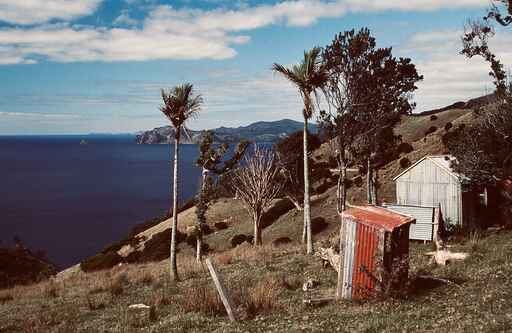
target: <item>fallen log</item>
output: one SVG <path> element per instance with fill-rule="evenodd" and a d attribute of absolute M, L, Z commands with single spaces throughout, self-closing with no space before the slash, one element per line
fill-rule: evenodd
<path fill-rule="evenodd" d="M 448 264 L 453 261 L 461 261 L 466 259 L 469 255 L 470 254 L 466 253 L 451 252 L 447 250 L 438 250 L 440 251 L 436 251 L 425 253 L 425 255 L 430 256 L 432 257 L 431 262 L 439 265 L 444 266 Z"/>
<path fill-rule="evenodd" d="M 303 303 L 309 305 L 321 305 L 326 303 L 331 302 L 335 300 L 335 297 L 325 297 L 321 298 L 313 298 L 303 299 Z"/>
<path fill-rule="evenodd" d="M 318 248 L 316 255 L 322 259 L 325 263 L 327 263 L 334 268 L 336 272 L 339 272 L 339 270 L 340 254 L 336 253 L 336 251 L 332 247 L 330 248 Z"/>

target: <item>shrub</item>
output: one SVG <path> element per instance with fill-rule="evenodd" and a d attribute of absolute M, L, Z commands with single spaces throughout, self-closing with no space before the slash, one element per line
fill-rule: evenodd
<path fill-rule="evenodd" d="M 214 224 L 214 227 L 218 230 L 220 231 L 221 230 L 227 229 L 229 227 L 227 223 L 225 222 L 218 222 Z"/>
<path fill-rule="evenodd" d="M 316 217 L 311 220 L 311 226 L 312 232 L 314 235 L 319 233 L 326 229 L 328 226 L 329 225 L 323 217 Z"/>
<path fill-rule="evenodd" d="M 87 259 L 80 263 L 80 266 L 83 271 L 88 272 L 107 269 L 111 268 L 123 261 L 123 259 L 118 253 L 113 251 L 110 251 L 106 253 L 100 253 L 94 256 Z"/>
<path fill-rule="evenodd" d="M 141 251 L 131 253 L 126 259 L 127 262 L 143 262 L 160 261 L 165 259 L 170 256 L 170 248 L 171 230 L 170 228 L 152 236 L 144 245 L 144 249 Z M 187 240 L 187 235 L 183 233 L 178 230 L 176 236 L 178 244 Z"/>
<path fill-rule="evenodd" d="M 434 121 L 438 119 L 439 118 L 435 115 L 431 115 L 430 118 L 431 121 Z"/>
<path fill-rule="evenodd" d="M 267 227 L 276 221 L 279 217 L 283 215 L 295 207 L 291 201 L 287 199 L 281 199 L 273 204 L 261 217 L 261 224 L 262 228 Z"/>
<path fill-rule="evenodd" d="M 283 244 L 291 243 L 293 241 L 288 237 L 280 237 L 276 239 L 271 243 L 275 246 L 279 246 Z"/>
<path fill-rule="evenodd" d="M 404 158 L 401 158 L 399 163 L 400 163 L 401 168 L 405 169 L 406 168 L 410 166 L 411 165 L 411 161 L 406 157 L 402 157 Z"/>
<path fill-rule="evenodd" d="M 437 127 L 436 126 L 432 126 L 425 132 L 425 136 L 429 136 L 428 135 L 437 131 Z"/>
<path fill-rule="evenodd" d="M 242 234 L 238 234 L 234 236 L 233 236 L 230 241 L 232 249 L 247 241 L 248 237 L 246 235 Z"/>
<path fill-rule="evenodd" d="M 399 154 L 407 154 L 413 151 L 414 151 L 414 149 L 412 145 L 410 143 L 406 142 L 402 142 L 398 147 L 398 150 Z"/>
<path fill-rule="evenodd" d="M 451 122 L 447 122 L 444 127 L 445 131 L 449 131 L 452 127 L 453 129 L 453 124 Z"/>

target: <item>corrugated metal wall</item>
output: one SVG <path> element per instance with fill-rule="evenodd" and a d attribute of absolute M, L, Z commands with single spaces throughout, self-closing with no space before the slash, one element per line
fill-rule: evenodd
<path fill-rule="evenodd" d="M 434 217 L 435 209 L 434 207 L 430 207 L 410 206 L 404 205 L 386 204 L 385 207 L 397 212 L 412 216 L 416 219 L 416 223 L 410 226 L 409 235 L 409 239 L 416 240 L 432 241 L 434 234 Z"/>
<path fill-rule="evenodd" d="M 354 268 L 355 243 L 356 239 L 356 234 L 357 224 L 350 220 L 346 219 L 343 221 L 344 233 L 344 245 L 345 251 L 344 255 L 343 278 L 343 282 L 342 297 L 345 299 L 352 299 L 352 280 Z"/>
<path fill-rule="evenodd" d="M 355 253 L 354 260 L 354 271 L 352 279 L 353 297 L 357 299 L 364 299 L 373 291 L 375 286 L 376 272 L 375 266 L 377 249 L 380 231 L 372 227 L 360 223 L 357 224 Z"/>
<path fill-rule="evenodd" d="M 462 222 L 461 205 L 462 200 L 460 183 L 457 177 L 452 175 L 446 170 L 435 163 L 427 158 L 399 177 L 396 181 L 397 202 L 399 205 L 430 206 L 436 207 L 440 204 L 445 220 L 453 224 L 459 224 Z"/>

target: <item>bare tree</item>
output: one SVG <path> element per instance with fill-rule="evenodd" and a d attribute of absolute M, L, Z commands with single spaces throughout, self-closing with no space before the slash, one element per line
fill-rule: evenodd
<path fill-rule="evenodd" d="M 246 157 L 244 161 L 244 166 L 234 171 L 233 176 L 233 184 L 237 189 L 239 197 L 242 201 L 246 209 L 253 219 L 254 225 L 254 246 L 262 245 L 261 230 L 261 218 L 264 212 L 281 191 L 282 185 L 279 181 L 279 169 L 276 162 L 275 153 L 271 150 L 266 150 L 255 146 L 254 153 L 250 158 Z"/>

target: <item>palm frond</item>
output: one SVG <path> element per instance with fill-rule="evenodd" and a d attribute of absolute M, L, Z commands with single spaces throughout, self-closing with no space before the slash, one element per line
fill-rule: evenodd
<path fill-rule="evenodd" d="M 160 108 L 160 110 L 170 121 L 176 130 L 183 127 L 186 121 L 197 116 L 197 115 L 201 109 L 201 105 L 204 103 L 201 95 L 194 96 L 193 84 L 186 83 L 185 84 L 174 87 L 167 91 L 162 89 L 161 92 L 163 104 Z"/>

